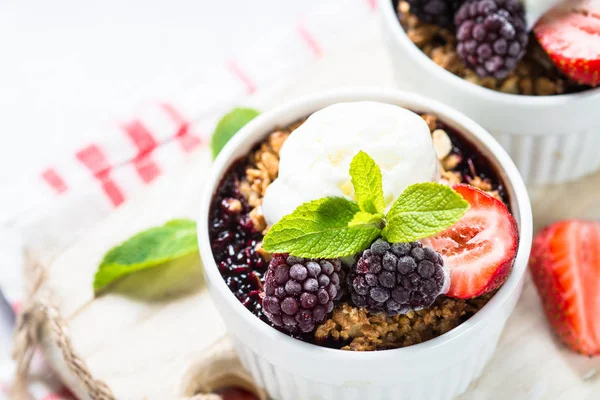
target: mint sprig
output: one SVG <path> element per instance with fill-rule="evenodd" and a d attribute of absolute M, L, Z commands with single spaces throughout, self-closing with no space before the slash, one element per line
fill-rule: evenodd
<path fill-rule="evenodd" d="M 382 185 L 382 176 L 380 168 L 375 162 L 367 153 L 360 151 L 352 160 L 350 166 L 350 173 L 351 179 L 354 189 L 356 200 L 361 211 L 373 214 L 382 213 L 385 211 L 384 195 Z"/>
<path fill-rule="evenodd" d="M 431 236 L 451 226 L 462 217 L 469 206 L 468 202 L 450 187 L 438 183 L 428 182 L 409 186 L 397 199 L 386 216 L 387 223 L 382 232 L 383 238 L 390 242 L 410 242 Z"/>
<path fill-rule="evenodd" d="M 122 278 L 136 272 L 160 266 L 198 252 L 196 229 L 196 222 L 189 220 L 182 219 L 170 221 L 161 226 L 151 228 L 135 235 L 106 253 L 95 275 L 93 284 L 94 292 L 98 295 L 110 285 Z"/>
<path fill-rule="evenodd" d="M 301 257 L 311 257 L 332 258 L 352 255 L 369 245 L 379 234 L 380 230 L 376 225 L 367 223 L 359 225 L 350 226 L 350 222 L 360 211 L 357 203 L 342 197 L 327 197 L 321 199 L 305 203 L 300 206 L 291 214 L 283 218 L 270 229 L 263 241 L 263 248 L 273 253 L 289 253 Z"/>
<path fill-rule="evenodd" d="M 462 217 L 469 207 L 469 203 L 450 187 L 438 183 L 428 182 L 410 185 L 397 199 L 384 217 L 385 205 L 381 170 L 370 156 L 361 150 L 353 159 L 350 165 L 350 175 L 356 201 L 340 197 L 329 197 L 305 203 L 273 225 L 263 240 L 263 249 L 273 253 L 288 253 L 295 256 L 311 258 L 333 258 L 353 255 L 367 248 L 373 240 L 380 236 L 390 242 L 410 242 L 431 236 L 450 227 Z"/>
<path fill-rule="evenodd" d="M 372 214 L 368 212 L 360 211 L 357 212 L 349 223 L 349 227 L 359 226 L 366 225 L 373 225 L 379 227 L 380 229 L 384 226 L 382 224 L 384 220 L 384 214 L 380 213 Z"/>

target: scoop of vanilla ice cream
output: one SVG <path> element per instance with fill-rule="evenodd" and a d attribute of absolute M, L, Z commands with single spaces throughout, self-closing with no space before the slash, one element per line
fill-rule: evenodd
<path fill-rule="evenodd" d="M 263 201 L 263 211 L 268 225 L 273 224 L 305 202 L 329 196 L 343 196 L 355 200 L 349 169 L 353 157 L 362 150 L 375 160 L 381 169 L 385 202 L 388 209 L 396 198 L 411 184 L 439 180 L 439 166 L 428 126 L 420 116 L 398 106 L 376 102 L 354 102 L 334 104 L 314 113 L 298 128 L 289 137 L 281 148 L 278 178 L 267 188 Z"/>

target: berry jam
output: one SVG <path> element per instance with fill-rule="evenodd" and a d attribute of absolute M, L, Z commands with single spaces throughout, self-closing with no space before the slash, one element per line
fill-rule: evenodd
<path fill-rule="evenodd" d="M 263 275 L 266 271 L 268 265 L 256 251 L 256 246 L 262 239 L 262 234 L 256 231 L 248 215 L 251 208 L 239 190 L 239 183 L 245 175 L 246 160 L 242 159 L 237 161 L 229 168 L 214 195 L 209 218 L 209 235 L 214 258 L 219 270 L 227 285 L 240 302 L 256 315 L 262 318 L 261 299 Z M 236 200 L 241 204 L 241 209 L 234 208 L 230 205 Z"/>

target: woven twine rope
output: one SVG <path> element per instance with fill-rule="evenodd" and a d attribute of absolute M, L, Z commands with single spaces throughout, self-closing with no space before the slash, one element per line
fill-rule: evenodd
<path fill-rule="evenodd" d="M 40 342 L 42 328 L 46 326 L 61 353 L 68 370 L 81 384 L 89 398 L 96 400 L 116 400 L 110 388 L 102 381 L 94 379 L 86 364 L 74 350 L 68 332 L 66 324 L 57 310 L 43 293 L 42 287 L 45 279 L 45 272 L 41 263 L 28 255 L 25 267 L 26 280 L 29 284 L 22 311 L 18 317 L 14 340 L 13 357 L 17 364 L 14 384 L 11 396 L 12 400 L 29 400 L 33 398 L 29 392 L 27 383 L 30 364 L 37 346 Z"/>
<path fill-rule="evenodd" d="M 84 389 L 88 397 L 93 400 L 117 400 L 107 383 L 94 379 L 86 364 L 73 348 L 68 332 L 68 328 L 57 309 L 52 304 L 47 293 L 44 293 L 43 286 L 45 279 L 45 270 L 39 261 L 28 254 L 25 266 L 25 274 L 28 286 L 22 310 L 18 316 L 14 339 L 13 357 L 17 365 L 11 396 L 11 400 L 30 400 L 34 399 L 28 389 L 28 374 L 31 362 L 41 338 L 43 328 L 51 334 L 51 339 L 60 351 L 69 372 L 74 376 Z M 181 400 L 222 400 L 222 396 L 215 394 L 198 394 Z"/>

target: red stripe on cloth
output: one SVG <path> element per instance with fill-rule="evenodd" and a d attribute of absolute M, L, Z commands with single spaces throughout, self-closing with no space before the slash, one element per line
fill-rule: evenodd
<path fill-rule="evenodd" d="M 138 120 L 134 120 L 128 123 L 123 124 L 123 128 L 126 132 L 128 136 L 136 147 L 138 151 L 138 155 L 145 154 L 155 149 L 158 144 L 148 129 Z"/>
<path fill-rule="evenodd" d="M 256 86 L 252 79 L 241 69 L 235 61 L 231 60 L 227 63 L 227 67 L 232 74 L 246 86 L 247 92 L 249 94 L 253 94 L 256 90 Z"/>
<path fill-rule="evenodd" d="M 180 136 L 179 140 L 185 152 L 190 152 L 200 145 L 202 142 L 200 138 L 196 136 L 187 134 L 189 135 Z"/>
<path fill-rule="evenodd" d="M 190 133 L 190 124 L 171 104 L 165 103 L 161 105 L 165 112 L 179 127 L 176 136 L 179 140 L 184 151 L 189 152 L 199 146 L 202 142 L 201 138 Z"/>
<path fill-rule="evenodd" d="M 150 158 L 150 154 L 147 154 L 140 157 L 136 157 L 133 161 L 133 163 L 137 173 L 143 181 L 147 184 L 151 182 L 161 174 L 161 170 L 157 163 Z"/>
<path fill-rule="evenodd" d="M 134 120 L 123 125 L 123 128 L 138 150 L 137 156 L 134 158 L 133 163 L 137 173 L 145 183 L 149 183 L 155 179 L 160 173 L 160 167 L 151 158 L 151 153 L 158 145 L 158 144 L 148 129 L 138 120 Z"/>
<path fill-rule="evenodd" d="M 49 168 L 43 171 L 41 175 L 43 180 L 58 194 L 65 192 L 67 188 L 66 182 L 63 179 L 54 168 Z"/>
<path fill-rule="evenodd" d="M 179 111 L 175 109 L 172 105 L 167 103 L 162 103 L 162 107 L 165 112 L 178 127 L 178 132 L 177 130 L 176 136 L 182 136 L 188 133 L 189 126 L 189 122 L 183 117 Z"/>
<path fill-rule="evenodd" d="M 76 153 L 76 157 L 97 179 L 101 181 L 101 185 L 103 190 L 111 202 L 115 207 L 121 204 L 125 198 L 121 190 L 115 182 L 109 177 L 111 167 L 103 151 L 96 145 L 92 144 L 82 149 Z"/>
<path fill-rule="evenodd" d="M 124 202 L 125 198 L 121 190 L 118 186 L 115 181 L 109 178 L 107 178 L 102 180 L 101 184 L 103 190 L 113 205 L 113 206 L 117 207 Z"/>
<path fill-rule="evenodd" d="M 368 3 L 370 8 L 373 10 L 376 10 L 377 6 L 377 0 L 367 0 Z"/>
<path fill-rule="evenodd" d="M 105 155 L 101 149 L 96 145 L 92 144 L 80 150 L 76 154 L 76 158 L 85 165 L 94 176 L 99 179 L 102 179 L 107 176 L 109 171 L 111 167 Z"/>
<path fill-rule="evenodd" d="M 315 38 L 305 27 L 305 26 L 299 23 L 297 26 L 297 31 L 302 40 L 304 41 L 316 57 L 322 56 L 322 49 L 318 42 Z"/>

